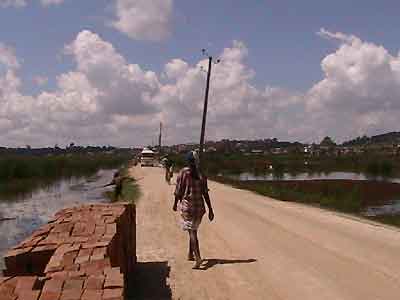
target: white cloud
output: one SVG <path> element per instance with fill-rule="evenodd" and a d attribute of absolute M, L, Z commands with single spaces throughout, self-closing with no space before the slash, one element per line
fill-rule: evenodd
<path fill-rule="evenodd" d="M 20 65 L 17 58 L 16 57 L 14 49 L 5 45 L 1 43 L 0 44 L 0 64 L 4 64 L 4 65 L 13 69 L 19 68 Z"/>
<path fill-rule="evenodd" d="M 26 1 L 24 0 L 0 0 L 0 7 L 14 7 L 18 8 L 26 6 Z"/>
<path fill-rule="evenodd" d="M 171 21 L 173 9 L 173 0 L 115 0 L 115 9 L 116 19 L 111 24 L 114 28 L 127 35 L 132 39 L 158 41 L 167 38 L 170 34 Z"/>
<path fill-rule="evenodd" d="M 193 65 L 178 58 L 167 62 L 161 75 L 145 70 L 141 66 L 128 62 L 112 45 L 93 32 L 83 30 L 64 50 L 76 62 L 76 68 L 57 77 L 57 88 L 53 91 L 44 91 L 35 97 L 20 93 L 21 81 L 17 75 L 19 63 L 12 49 L 2 44 L 0 60 L 5 72 L 0 73 L 0 145 L 43 145 L 66 144 L 70 142 L 124 145 L 150 144 L 156 140 L 158 122 L 164 122 L 166 142 L 171 143 L 199 140 L 206 76 L 200 67 L 207 67 L 207 60 L 202 60 Z M 277 137 L 283 139 L 310 141 L 318 141 L 327 134 L 339 141 L 357 135 L 398 129 L 398 117 L 400 113 L 400 57 L 389 53 L 384 47 L 341 33 L 332 33 L 323 29 L 320 34 L 339 41 L 338 49 L 324 58 L 320 64 L 325 76 L 305 93 L 299 93 L 276 87 L 259 88 L 251 83 L 256 73 L 245 63 L 249 52 L 244 42 L 236 41 L 220 53 L 221 63 L 213 67 L 207 125 L 207 139 Z"/>
<path fill-rule="evenodd" d="M 332 33 L 324 31 L 326 36 L 333 37 L 340 40 L 341 44 L 337 51 L 325 57 L 322 61 L 321 65 L 325 78 L 312 87 L 307 94 L 307 111 L 313 116 L 316 127 L 325 134 L 333 134 L 340 139 L 356 134 L 382 132 L 386 130 L 397 130 L 398 126 L 395 120 L 400 112 L 400 57 L 392 55 L 382 46 L 363 41 L 359 38 L 341 33 Z"/>
<path fill-rule="evenodd" d="M 40 1 L 43 6 L 58 5 L 62 4 L 65 1 L 63 0 L 40 0 Z"/>

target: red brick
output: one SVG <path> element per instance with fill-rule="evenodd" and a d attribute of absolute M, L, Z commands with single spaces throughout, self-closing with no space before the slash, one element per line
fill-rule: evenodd
<path fill-rule="evenodd" d="M 106 224 L 106 233 L 104 234 L 109 235 L 115 235 L 117 231 L 117 228 L 115 223 L 111 223 L 113 224 Z"/>
<path fill-rule="evenodd" d="M 82 279 L 67 279 L 64 284 L 63 290 L 76 289 L 77 289 L 81 290 L 83 287 L 84 280 Z"/>
<path fill-rule="evenodd" d="M 102 274 L 103 270 L 110 267 L 111 266 L 109 257 L 105 259 L 82 264 L 80 268 L 82 270 L 88 275 L 97 275 Z"/>
<path fill-rule="evenodd" d="M 82 247 L 83 249 L 87 249 L 92 248 L 92 249 L 96 248 L 105 247 L 109 246 L 110 242 L 108 241 L 104 242 L 88 243 L 83 244 Z"/>
<path fill-rule="evenodd" d="M 46 292 L 42 292 L 40 297 L 39 300 L 59 300 L 59 299 L 61 295 L 61 291 L 57 292 L 56 292 L 44 291 Z"/>
<path fill-rule="evenodd" d="M 0 294 L 2 298 L 0 299 L 3 300 L 17 300 L 17 296 L 16 296 L 12 294 Z"/>
<path fill-rule="evenodd" d="M 81 299 L 84 300 L 97 300 L 101 299 L 103 291 L 101 290 L 85 290 L 83 294 Z"/>
<path fill-rule="evenodd" d="M 119 298 L 123 297 L 123 289 L 118 288 L 116 289 L 105 289 L 103 292 L 103 294 L 102 299 L 106 300 L 110 300 L 116 298 L 118 299 Z"/>
<path fill-rule="evenodd" d="M 0 287 L 2 283 L 5 282 L 11 278 L 12 277 L 0 277 Z"/>
<path fill-rule="evenodd" d="M 40 295 L 40 291 L 20 291 L 18 294 L 18 300 L 38 300 Z"/>
<path fill-rule="evenodd" d="M 69 223 L 65 223 L 61 224 L 57 224 L 51 232 L 54 233 L 68 233 L 68 235 L 69 235 L 73 227 L 73 224 Z"/>
<path fill-rule="evenodd" d="M 74 263 L 74 261 L 78 253 L 78 251 L 72 251 L 65 254 L 64 255 L 62 260 L 62 264 L 64 267 L 75 264 Z"/>
<path fill-rule="evenodd" d="M 53 272 L 47 273 L 47 276 L 51 276 L 50 277 L 55 279 L 64 280 L 69 277 L 69 275 L 67 271 L 60 271 L 58 272 Z"/>
<path fill-rule="evenodd" d="M 76 257 L 76 258 L 74 262 L 76 263 L 74 264 L 82 264 L 89 261 L 90 260 L 90 256 L 80 256 Z"/>
<path fill-rule="evenodd" d="M 15 286 L 7 283 L 0 285 L 0 295 L 6 297 L 4 296 L 10 297 L 14 294 Z"/>
<path fill-rule="evenodd" d="M 78 254 L 78 256 L 90 256 L 92 253 L 93 249 L 91 248 L 84 248 L 80 249 L 80 250 Z"/>
<path fill-rule="evenodd" d="M 95 248 L 93 251 L 93 253 L 90 259 L 91 261 L 96 260 L 100 260 L 105 258 L 107 253 L 107 248 L 103 247 L 101 248 Z"/>
<path fill-rule="evenodd" d="M 61 295 L 60 300 L 80 300 L 83 291 L 79 289 L 71 289 L 69 290 L 64 290 Z"/>
<path fill-rule="evenodd" d="M 68 271 L 67 274 L 69 275 L 67 275 L 69 279 L 80 278 L 84 276 L 85 276 L 85 272 L 82 270 L 78 270 L 80 271 Z"/>
<path fill-rule="evenodd" d="M 101 236 L 105 234 L 105 230 L 106 230 L 105 226 L 101 226 L 97 225 L 96 226 L 94 234 L 96 236 Z"/>
<path fill-rule="evenodd" d="M 18 277 L 18 281 L 16 287 L 16 291 L 25 290 L 27 291 L 34 290 L 34 289 L 38 282 L 38 278 L 35 276 L 26 276 L 22 277 Z"/>
<path fill-rule="evenodd" d="M 87 278 L 84 285 L 86 290 L 101 290 L 103 289 L 104 281 L 104 276 L 98 276 L 92 275 Z"/>
<path fill-rule="evenodd" d="M 46 281 L 42 290 L 44 292 L 61 292 L 64 284 L 64 280 L 63 279 L 53 278 L 51 279 Z"/>

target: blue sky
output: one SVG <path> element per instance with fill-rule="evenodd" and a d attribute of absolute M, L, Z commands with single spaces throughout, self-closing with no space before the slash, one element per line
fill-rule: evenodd
<path fill-rule="evenodd" d="M 17 56 L 23 58 L 23 76 L 26 84 L 25 91 L 31 91 L 35 88 L 30 79 L 40 73 L 51 78 L 72 67 L 71 59 L 64 57 L 60 60 L 64 45 L 73 40 L 77 33 L 84 29 L 93 30 L 109 41 L 127 58 L 133 62 L 138 62 L 146 68 L 160 71 L 165 63 L 173 58 L 178 57 L 194 62 L 200 57 L 200 49 L 207 47 L 211 53 L 218 53 L 225 47 L 229 46 L 232 40 L 244 41 L 249 49 L 248 64 L 258 73 L 255 82 L 259 85 L 277 85 L 293 89 L 305 90 L 322 78 L 320 60 L 337 46 L 322 39 L 315 34 L 322 27 L 327 28 L 331 31 L 349 32 L 363 39 L 382 44 L 391 52 L 396 53 L 399 49 L 396 29 L 400 27 L 400 19 L 398 15 L 400 5 L 398 1 L 287 1 L 235 1 L 221 0 L 187 1 L 181 0 L 175 2 L 172 38 L 161 42 L 133 41 L 104 24 L 111 18 L 113 8 L 110 1 L 99 0 L 67 1 L 61 5 L 44 8 L 37 2 L 33 2 L 23 9 L 8 8 L 0 10 L 0 27 L 10 29 L 1 31 L 0 40 L 16 49 Z"/>
<path fill-rule="evenodd" d="M 74 1 L 65 0 L 60 3 L 44 6 L 39 1 L 31 0 L 21 7 L 11 5 L 15 0 L 0 0 L 0 43 L 12 49 L 21 66 L 15 73 L 23 82 L 17 91 L 22 95 L 36 97 L 45 92 L 57 93 L 60 89 L 56 81 L 59 76 L 75 70 L 78 64 L 75 55 L 65 55 L 65 46 L 71 44 L 84 29 L 96 35 L 103 41 L 112 45 L 116 52 L 130 64 L 138 64 L 143 71 L 151 71 L 157 74 L 159 81 L 163 84 L 162 75 L 167 63 L 176 57 L 192 66 L 202 59 L 200 50 L 204 47 L 217 56 L 221 56 L 225 48 L 231 48 L 235 39 L 245 45 L 247 54 L 240 61 L 243 67 L 255 74 L 248 79 L 248 84 L 261 91 L 267 86 L 281 89 L 292 95 L 306 95 L 326 77 L 320 64 L 328 55 L 336 53 L 345 43 L 342 38 L 322 38 L 317 32 L 324 28 L 331 33 L 341 33 L 357 37 L 364 43 L 371 43 L 377 47 L 382 46 L 396 59 L 399 48 L 397 28 L 400 28 L 398 13 L 400 5 L 399 1 L 313 1 L 261 1 L 251 0 L 247 1 L 209 0 L 199 1 L 169 0 L 171 13 L 163 16 L 168 19 L 165 26 L 168 34 L 158 39 L 137 38 L 110 24 L 119 18 L 118 5 L 137 5 L 142 11 L 149 9 L 153 15 L 160 6 L 160 0 L 150 1 L 155 3 L 153 7 L 140 0 L 117 0 L 113 1 L 97 0 Z M 372 131 L 361 125 L 348 133 L 332 131 L 332 135 L 342 138 Z M 296 138 L 296 134 L 284 133 L 284 129 L 266 133 L 271 136 L 275 133 L 283 138 Z M 47 77 L 48 81 L 45 85 L 38 85 L 32 80 L 37 76 Z M 388 125 L 375 125 L 374 132 L 387 129 Z M 225 134 L 233 137 L 232 133 L 215 133 L 215 139 Z M 126 15 L 128 20 L 135 20 L 135 16 Z M 257 138 L 262 133 L 254 133 L 249 135 Z M 152 23 L 146 23 L 147 30 L 152 27 Z M 298 138 L 304 138 L 308 134 L 299 134 Z M 312 138 L 320 138 L 321 133 Z"/>

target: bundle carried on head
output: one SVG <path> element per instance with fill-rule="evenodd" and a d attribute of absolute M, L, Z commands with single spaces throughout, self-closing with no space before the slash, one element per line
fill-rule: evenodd
<path fill-rule="evenodd" d="M 192 177 L 196 179 L 200 179 L 199 170 L 199 156 L 197 152 L 198 151 L 191 151 L 187 153 L 186 158 L 189 168 L 191 169 Z"/>

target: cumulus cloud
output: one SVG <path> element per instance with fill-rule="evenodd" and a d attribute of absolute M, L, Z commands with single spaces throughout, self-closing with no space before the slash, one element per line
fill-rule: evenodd
<path fill-rule="evenodd" d="M 6 66 L 7 67 L 14 69 L 18 68 L 20 65 L 16 56 L 15 53 L 14 49 L 5 45 L 2 43 L 0 43 L 0 64 L 2 64 Z"/>
<path fill-rule="evenodd" d="M 7 74 L 0 78 L 0 125 L 4 125 L 0 130 L 0 144 L 17 145 L 28 143 L 32 145 L 50 145 L 67 143 L 71 141 L 84 144 L 88 143 L 127 145 L 138 143 L 137 140 L 130 142 L 131 135 L 140 132 L 142 139 L 147 133 L 147 128 L 151 127 L 148 115 L 153 114 L 158 110 L 151 104 L 152 98 L 159 88 L 159 82 L 155 73 L 142 70 L 138 65 L 130 64 L 117 52 L 111 44 L 103 40 L 97 35 L 89 31 L 81 31 L 73 42 L 66 46 L 66 52 L 76 61 L 76 69 L 58 76 L 56 90 L 51 92 L 44 91 L 35 97 L 23 95 L 20 91 L 21 83 L 14 70 L 7 66 Z M 141 123 L 140 130 L 136 128 Z"/>
<path fill-rule="evenodd" d="M 65 1 L 63 0 L 40 0 L 40 2 L 43 6 L 58 5 L 62 4 Z"/>
<path fill-rule="evenodd" d="M 21 91 L 21 81 L 18 76 L 19 63 L 13 51 L 3 44 L 1 48 L 0 63 L 4 69 L 0 76 L 0 144 L 30 145 L 42 145 L 67 144 L 72 141 L 84 144 L 146 145 L 156 141 L 158 122 L 164 122 L 166 143 L 194 142 L 199 139 L 206 75 L 201 69 L 208 68 L 207 59 L 191 64 L 179 58 L 167 62 L 160 74 L 144 69 L 139 65 L 129 62 L 112 45 L 93 32 L 85 30 L 81 32 L 65 48 L 65 53 L 73 59 L 76 65 L 74 69 L 57 77 L 57 88 L 53 91 L 44 91 L 37 96 L 24 95 Z M 235 138 L 256 138 L 277 137 L 281 139 L 308 141 L 319 141 L 327 134 L 339 141 L 349 137 L 397 129 L 400 112 L 400 56 L 391 54 L 382 46 L 367 42 L 353 36 L 321 30 L 320 35 L 339 42 L 338 48 L 321 61 L 324 77 L 306 92 L 291 91 L 278 87 L 257 87 L 252 82 L 256 74 L 246 63 L 249 51 L 243 42 L 235 41 L 220 53 L 221 63 L 213 67 L 207 128 L 207 139 Z"/>
<path fill-rule="evenodd" d="M 399 129 L 395 121 L 400 112 L 400 56 L 390 54 L 383 46 L 363 41 L 355 36 L 321 30 L 326 36 L 338 39 L 341 43 L 337 50 L 323 59 L 321 65 L 325 78 L 313 86 L 307 94 L 307 112 L 313 116 L 315 125 L 320 124 L 319 128 L 325 132 L 329 131 L 341 139 L 353 134 L 359 134 L 379 132 Z"/>
<path fill-rule="evenodd" d="M 142 40 L 158 41 L 164 39 L 170 35 L 170 30 L 173 7 L 173 0 L 154 0 L 150 1 L 146 0 L 115 0 L 115 9 L 116 19 L 110 24 L 116 29 L 133 39 Z"/>
<path fill-rule="evenodd" d="M 26 1 L 24 0 L 0 0 L 0 7 L 14 7 L 18 8 L 26 6 Z"/>

